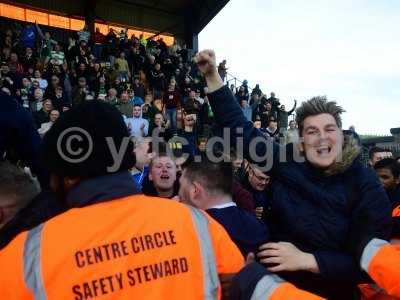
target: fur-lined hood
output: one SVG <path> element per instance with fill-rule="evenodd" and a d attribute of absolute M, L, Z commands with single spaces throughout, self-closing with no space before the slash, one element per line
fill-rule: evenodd
<path fill-rule="evenodd" d="M 343 148 L 342 155 L 338 160 L 324 171 L 324 174 L 327 176 L 343 173 L 352 165 L 354 161 L 359 155 L 361 151 L 361 147 L 358 140 L 354 137 L 345 135 L 344 140 L 344 144 Z"/>

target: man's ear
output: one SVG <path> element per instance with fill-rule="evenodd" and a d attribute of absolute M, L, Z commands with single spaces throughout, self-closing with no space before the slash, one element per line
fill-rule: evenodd
<path fill-rule="evenodd" d="M 192 189 L 192 197 L 195 198 L 199 197 L 199 195 L 201 195 L 203 193 L 204 189 L 198 182 L 194 181 L 193 183 L 194 189 Z"/>
<path fill-rule="evenodd" d="M 148 176 L 149 180 L 152 181 L 153 181 L 153 179 L 151 173 L 149 173 Z"/>
<path fill-rule="evenodd" d="M 156 157 L 156 152 L 150 152 L 152 153 L 148 153 L 148 159 L 151 160 L 155 157 Z"/>
<path fill-rule="evenodd" d="M 296 143 L 296 147 L 297 147 L 299 152 L 302 153 L 304 153 L 304 142 L 303 140 L 299 140 L 299 141 L 300 142 Z"/>

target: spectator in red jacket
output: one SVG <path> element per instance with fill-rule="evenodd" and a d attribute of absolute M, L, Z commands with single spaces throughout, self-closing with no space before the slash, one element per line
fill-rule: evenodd
<path fill-rule="evenodd" d="M 176 86 L 176 84 L 174 80 L 173 82 L 171 82 L 168 89 L 164 94 L 163 100 L 163 104 L 166 109 L 166 111 L 167 117 L 170 122 L 171 126 L 172 129 L 176 129 L 177 121 L 177 110 L 181 105 L 181 96 Z"/>

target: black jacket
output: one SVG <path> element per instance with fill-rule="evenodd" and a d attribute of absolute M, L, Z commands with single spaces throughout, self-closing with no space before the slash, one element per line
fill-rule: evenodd
<path fill-rule="evenodd" d="M 399 239 L 400 237 L 400 215 L 398 215 L 397 210 L 400 209 L 400 186 L 397 186 L 397 188 L 387 193 L 392 204 L 393 212 L 394 213 L 396 209 L 396 214 L 397 215 L 393 214 L 392 223 L 393 224 L 392 231 L 392 237 L 395 238 Z"/>
<path fill-rule="evenodd" d="M 33 115 L 35 122 L 36 127 L 39 128 L 41 127 L 41 123 L 42 124 L 50 121 L 48 112 L 47 114 L 42 108 L 41 110 L 34 112 Z"/>
<path fill-rule="evenodd" d="M 21 160 L 25 164 L 37 175 L 42 187 L 46 187 L 48 184 L 48 174 L 41 161 L 42 147 L 42 141 L 36 129 L 34 121 L 30 112 L 19 104 L 18 104 L 16 100 L 0 91 L 0 160 L 7 158 L 13 161 Z"/>
<path fill-rule="evenodd" d="M 257 143 L 255 150 L 258 157 L 269 157 L 263 163 L 270 166 L 270 174 L 273 179 L 270 220 L 269 225 L 272 240 L 291 242 L 301 250 L 315 255 L 320 271 L 319 275 L 303 272 L 294 272 L 280 275 L 299 287 L 332 299 L 347 299 L 351 298 L 363 276 L 358 261 L 363 248 L 373 237 L 389 239 L 391 223 L 390 203 L 374 171 L 364 167 L 357 160 L 353 160 L 345 171 L 329 176 L 325 175 L 306 162 L 296 162 L 294 158 L 287 155 L 286 162 L 280 162 L 280 145 L 267 141 Z M 208 95 L 215 115 L 215 119 L 219 126 L 233 129 L 243 127 L 244 156 L 250 158 L 250 142 L 255 138 L 262 139 L 263 135 L 258 129 L 253 128 L 253 124 L 247 121 L 232 94 L 226 86 Z M 237 130 L 232 130 L 231 145 L 236 145 L 235 136 Z"/>

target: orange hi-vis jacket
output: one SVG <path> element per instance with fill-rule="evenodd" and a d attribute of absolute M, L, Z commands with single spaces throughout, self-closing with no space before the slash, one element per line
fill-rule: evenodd
<path fill-rule="evenodd" d="M 237 273 L 243 266 L 243 257 L 222 227 L 203 212 L 189 206 L 165 199 L 135 195 L 70 210 L 27 232 L 21 233 L 5 248 L 0 252 L 0 298 L 9 300 L 18 299 L 33 299 L 37 300 L 52 299 L 201 299 L 218 299 L 220 295 L 220 284 L 218 275 Z"/>
<path fill-rule="evenodd" d="M 378 239 L 372 239 L 364 249 L 361 258 L 361 268 L 369 274 L 373 280 L 391 296 L 400 297 L 400 245 L 391 245 L 386 241 Z"/>
<path fill-rule="evenodd" d="M 258 282 L 250 299 L 251 300 L 323 300 L 326 298 L 322 298 L 316 295 L 303 290 L 299 289 L 292 284 L 285 281 L 278 276 L 273 274 L 269 274 L 261 278 Z"/>
<path fill-rule="evenodd" d="M 400 217 L 400 205 L 396 207 L 395 207 L 392 212 L 392 217 Z"/>
<path fill-rule="evenodd" d="M 378 239 L 372 239 L 367 245 L 364 250 L 360 261 L 362 269 L 368 273 L 380 287 L 384 289 L 388 295 L 395 297 L 400 297 L 400 245 L 391 245 L 386 241 Z M 278 300 L 282 299 L 289 300 L 322 300 L 326 299 L 300 289 L 291 284 L 286 282 L 275 274 L 267 274 L 258 281 L 250 300 Z"/>

